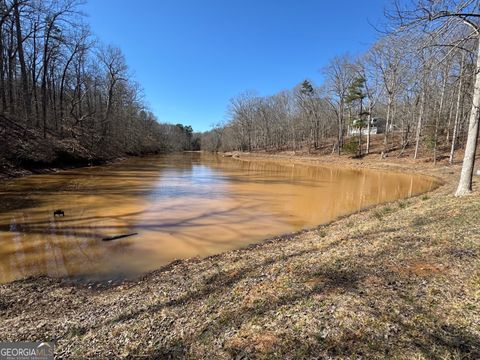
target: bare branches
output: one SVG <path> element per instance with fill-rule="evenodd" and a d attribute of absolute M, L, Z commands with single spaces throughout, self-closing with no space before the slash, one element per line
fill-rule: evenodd
<path fill-rule="evenodd" d="M 87 149 L 92 156 L 101 157 L 119 156 L 128 153 L 138 153 L 174 149 L 190 148 L 191 132 L 187 127 L 180 131 L 176 126 L 160 125 L 145 104 L 141 87 L 131 78 L 125 59 L 120 49 L 110 46 L 98 45 L 87 26 L 83 22 L 80 6 L 84 1 L 72 0 L 0 0 L 0 114 L 7 114 L 20 125 L 38 135 L 43 135 L 45 142 L 54 142 L 63 139 L 76 139 L 75 149 Z M 171 141 L 165 137 L 166 132 L 177 140 Z M 16 149 L 13 143 L 9 148 Z M 16 154 L 10 154 L 14 159 Z"/>

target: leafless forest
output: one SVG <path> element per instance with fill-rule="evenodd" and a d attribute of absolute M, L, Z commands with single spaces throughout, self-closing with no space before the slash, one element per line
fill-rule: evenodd
<path fill-rule="evenodd" d="M 358 156 L 370 153 L 372 119 L 382 119 L 385 123 L 381 156 L 385 158 L 392 149 L 413 150 L 414 159 L 421 153 L 430 152 L 434 162 L 447 153 L 450 163 L 455 162 L 457 149 L 465 149 L 465 159 L 458 194 L 470 192 L 478 133 L 478 108 L 480 101 L 480 66 L 478 55 L 479 27 L 479 2 L 471 0 L 419 0 L 390 2 L 386 9 L 384 23 L 379 25 L 379 39 L 365 54 L 336 56 L 321 70 L 324 80 L 320 85 L 306 79 L 294 88 L 268 96 L 260 96 L 253 91 L 246 91 L 231 100 L 226 121 L 198 137 L 190 126 L 161 124 L 149 110 L 143 98 L 141 86 L 132 78 L 121 49 L 103 44 L 94 37 L 85 23 L 77 0 L 0 0 L 0 159 L 20 166 L 34 166 L 61 163 L 85 163 L 110 159 L 123 155 L 198 149 L 213 151 L 259 151 L 304 150 L 336 153 L 349 152 Z"/>
<path fill-rule="evenodd" d="M 384 145 L 380 155 L 385 156 L 393 149 L 411 149 L 416 159 L 420 151 L 430 153 L 434 163 L 439 159 L 439 147 L 452 164 L 455 160 L 457 149 L 466 148 L 466 160 L 462 177 L 464 184 L 458 193 L 469 192 L 478 131 L 478 111 L 480 91 L 478 50 L 480 13 L 478 1 L 438 0 L 395 1 L 386 8 L 384 24 L 379 26 L 379 39 L 366 53 L 353 56 L 346 54 L 336 56 L 321 70 L 325 82 L 316 85 L 307 79 L 294 88 L 269 96 L 261 96 L 250 90 L 230 100 L 228 120 L 202 136 L 202 148 L 214 151 L 258 151 L 305 150 L 338 153 L 345 151 L 360 155 L 370 153 L 371 119 L 379 117 L 385 121 L 386 129 L 382 135 Z M 357 135 L 348 136 L 348 128 L 355 128 Z"/>
<path fill-rule="evenodd" d="M 8 163 L 28 167 L 96 162 L 127 155 L 190 149 L 193 135 L 191 126 L 159 124 L 144 102 L 141 88 L 131 76 L 123 54 L 119 48 L 103 44 L 91 33 L 81 12 L 81 2 L 74 0 L 0 0 L 0 139 L 0 165 Z"/>
<path fill-rule="evenodd" d="M 153 56 L 155 75 L 168 71 L 175 84 L 162 77 L 166 108 L 182 109 L 201 103 L 190 122 L 216 101 L 219 79 L 226 86 L 218 91 L 227 110 L 222 121 L 211 119 L 211 130 L 196 134 L 188 124 L 166 124 L 155 117 L 120 48 L 102 43 L 89 29 L 82 0 L 0 0 L 0 335 L 2 351 L 43 349 L 41 345 L 25 347 L 25 339 L 51 343 L 54 357 L 65 359 L 480 359 L 480 170 L 477 153 L 480 111 L 480 0 L 386 0 L 364 6 L 369 0 L 254 1 L 92 0 L 92 26 L 107 12 L 116 13 L 115 22 L 102 24 L 110 29 L 121 23 L 128 32 L 115 34 L 130 52 L 130 38 L 146 49 L 154 46 L 169 61 Z M 318 67 L 295 60 L 313 50 L 324 51 L 326 45 L 312 41 L 324 30 L 334 46 L 360 45 L 348 30 L 358 26 L 349 20 L 366 21 L 355 12 L 375 12 L 379 3 L 386 4 L 382 19 L 369 19 L 377 34 L 363 53 L 339 53 L 328 61 L 318 60 L 319 81 L 302 78 Z M 274 78 L 275 73 L 262 70 L 271 64 L 274 71 L 294 62 L 303 73 L 281 92 L 265 94 L 243 88 L 243 83 Z M 49 170 L 102 164 L 128 156 L 138 156 L 115 164 L 43 175 Z M 43 173 L 7 182 L 3 178 Z M 183 152 L 166 156 L 139 156 L 168 152 Z M 312 22 L 317 6 L 324 12 Z M 285 84 L 291 71 L 280 80 Z"/>

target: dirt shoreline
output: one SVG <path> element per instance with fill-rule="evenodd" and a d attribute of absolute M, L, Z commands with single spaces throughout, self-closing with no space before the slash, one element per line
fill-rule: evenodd
<path fill-rule="evenodd" d="M 95 159 L 88 161 L 83 161 L 76 163 L 52 163 L 34 166 L 19 166 L 17 167 L 10 163 L 0 163 L 0 182 L 33 175 L 53 173 L 58 171 L 93 167 L 100 166 L 106 166 L 123 161 L 129 158 L 141 157 L 157 155 L 158 154 L 150 154 L 128 155 L 118 157 L 111 159 Z"/>
<path fill-rule="evenodd" d="M 425 166 L 413 167 L 411 163 L 403 162 L 399 159 L 387 160 L 379 160 L 372 156 L 361 159 L 356 159 L 348 156 L 344 156 L 340 158 L 336 155 L 330 156 L 323 155 L 319 156 L 291 155 L 285 154 L 246 153 L 238 153 L 233 158 L 240 161 L 264 161 L 294 164 L 301 164 L 313 166 L 343 168 L 369 170 L 394 173 L 401 173 L 405 172 L 412 174 L 426 177 L 438 182 L 441 186 L 446 184 L 445 176 L 454 174 L 459 168 L 459 163 L 453 166 L 446 168 Z"/>
<path fill-rule="evenodd" d="M 115 158 L 117 159 L 107 160 L 95 160 L 90 163 L 86 162 L 75 163 L 57 164 L 46 164 L 42 166 L 28 167 L 16 167 L 11 164 L 4 164 L 0 168 L 0 181 L 6 181 L 27 176 L 52 173 L 60 171 L 81 168 L 85 168 L 95 166 L 103 166 L 124 160 L 127 158 L 125 157 Z"/>
<path fill-rule="evenodd" d="M 29 340 L 56 340 L 58 357 L 78 358 L 87 357 L 101 358 L 142 356 L 148 358 L 292 358 L 305 357 L 428 358 L 435 357 L 472 358 L 480 356 L 480 196 L 476 193 L 460 200 L 452 196 L 459 173 L 459 164 L 452 167 L 402 159 L 379 161 L 376 155 L 359 160 L 336 156 L 302 157 L 289 155 L 241 154 L 240 159 L 291 162 L 322 166 L 331 165 L 394 171 L 408 171 L 441 179 L 444 184 L 426 195 L 373 207 L 312 229 L 271 239 L 240 249 L 202 259 L 198 258 L 176 261 L 146 275 L 137 281 L 81 286 L 64 280 L 45 277 L 29 278 L 0 286 L 0 339 L 12 341 Z M 476 176 L 475 189 L 479 182 Z"/>

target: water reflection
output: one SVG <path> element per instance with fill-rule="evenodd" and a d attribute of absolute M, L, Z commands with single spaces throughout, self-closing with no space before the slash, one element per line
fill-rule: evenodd
<path fill-rule="evenodd" d="M 432 180 L 412 175 L 298 165 L 280 165 L 276 163 L 246 162 L 199 154 L 186 154 L 132 159 L 111 166 L 72 170 L 54 174 L 34 176 L 9 182 L 0 186 L 0 283 L 32 275 L 43 274 L 90 279 L 106 279 L 137 275 L 179 258 L 208 255 L 244 246 L 267 237 L 314 226 L 373 204 L 410 196 L 429 190 L 436 185 Z M 137 236 L 109 242 L 100 241 L 106 236 L 137 232 Z M 65 217 L 53 217 L 53 211 L 58 208 L 65 210 Z"/>

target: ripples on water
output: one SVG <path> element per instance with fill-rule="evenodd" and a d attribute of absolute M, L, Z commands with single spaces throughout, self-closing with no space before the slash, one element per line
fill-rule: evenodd
<path fill-rule="evenodd" d="M 297 165 L 284 165 L 266 162 L 246 162 L 233 159 L 192 153 L 188 154 L 135 158 L 109 166 L 71 170 L 54 174 L 38 175 L 12 181 L 0 185 L 0 282 L 6 282 L 32 275 L 44 274 L 91 280 L 100 280 L 136 276 L 179 258 L 209 255 L 245 246 L 269 237 L 315 226 L 370 205 L 415 195 L 431 189 L 437 185 L 430 179 L 413 175 Z M 109 242 L 101 241 L 105 237 L 135 232 L 139 235 Z M 53 217 L 54 209 L 63 209 L 66 217 Z"/>

